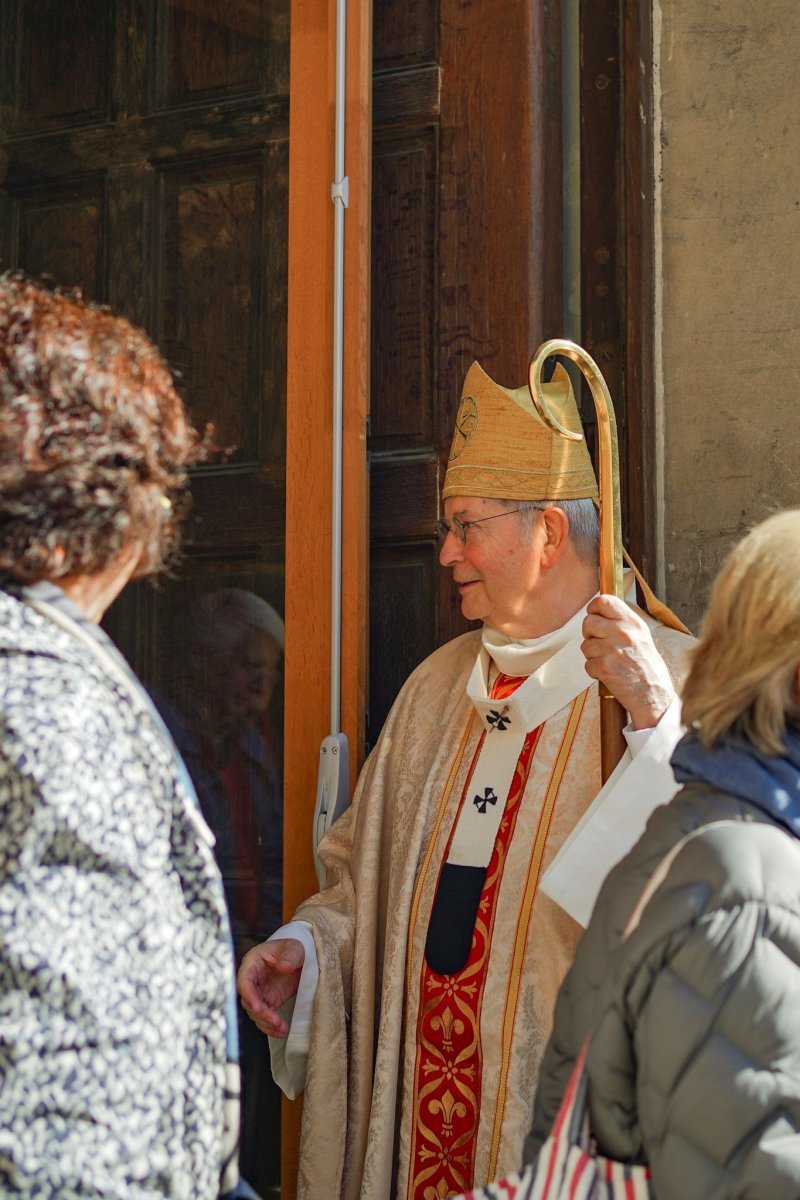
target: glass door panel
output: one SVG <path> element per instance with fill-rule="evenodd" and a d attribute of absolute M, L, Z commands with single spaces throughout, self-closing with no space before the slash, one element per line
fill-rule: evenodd
<path fill-rule="evenodd" d="M 283 687 L 282 676 L 284 595 L 288 157 L 289 0 L 72 0 L 0 0 L 0 257 L 3 266 L 50 274 L 145 327 L 177 372 L 179 385 L 197 426 L 213 425 L 214 452 L 195 473 L 185 558 L 173 579 L 130 587 L 107 616 L 108 629 L 156 698 L 193 775 L 204 811 L 217 836 L 217 853 L 229 901 L 238 956 L 281 921 Z M 279 1097 L 269 1075 L 267 1041 L 243 1019 L 244 1116 L 242 1172 L 263 1196 L 279 1195 Z"/>

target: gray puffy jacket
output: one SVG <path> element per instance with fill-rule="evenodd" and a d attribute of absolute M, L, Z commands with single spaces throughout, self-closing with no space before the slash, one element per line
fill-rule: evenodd
<path fill-rule="evenodd" d="M 798 1200 L 800 1196 L 800 848 L 785 828 L 753 804 L 695 782 L 683 788 L 672 803 L 656 811 L 638 845 L 608 877 L 556 1006 L 554 1031 L 545 1054 L 526 1159 L 534 1157 L 551 1126 L 576 1055 L 588 1031 L 594 1029 L 588 1063 L 592 1131 L 604 1153 L 621 1160 L 650 1162 L 656 1200 Z M 637 900 L 658 863 L 684 834 L 709 825 L 681 849 L 665 880 L 644 911 L 640 925 L 624 944 L 620 937 Z"/>

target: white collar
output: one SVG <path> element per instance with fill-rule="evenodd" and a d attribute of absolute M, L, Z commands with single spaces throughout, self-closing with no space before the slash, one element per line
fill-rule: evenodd
<path fill-rule="evenodd" d="M 482 646 L 500 671 L 511 676 L 527 676 L 533 674 L 574 637 L 581 628 L 587 610 L 583 606 L 562 627 L 535 638 L 525 639 L 515 639 L 484 624 L 482 632 Z"/>
<path fill-rule="evenodd" d="M 581 648 L 583 622 L 587 612 L 585 605 L 560 628 L 538 638 L 515 640 L 487 626 L 482 630 L 482 647 L 467 685 L 467 694 L 481 717 L 487 730 L 510 728 L 521 721 L 525 730 L 530 731 L 549 718 L 574 699 L 592 683 L 585 669 L 585 661 Z M 489 699 L 489 671 L 492 661 L 503 674 L 528 676 L 511 697 L 500 702 Z M 624 570 L 625 600 L 630 604 L 635 603 L 635 578 L 630 570 Z"/>
<path fill-rule="evenodd" d="M 528 732 L 551 717 L 592 684 L 585 670 L 585 660 L 580 648 L 582 639 L 581 629 L 586 612 L 584 606 L 561 628 L 539 638 L 516 642 L 492 629 L 484 627 L 481 649 L 467 685 L 467 694 L 488 731 L 523 730 Z M 492 660 L 505 674 L 529 676 L 512 695 L 503 701 L 492 700 L 489 695 L 489 670 Z M 530 664 L 537 659 L 539 664 L 531 670 Z"/>

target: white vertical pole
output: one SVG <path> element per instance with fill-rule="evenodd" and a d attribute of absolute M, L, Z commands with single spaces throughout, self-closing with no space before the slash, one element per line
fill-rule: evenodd
<path fill-rule="evenodd" d="M 314 860 L 320 887 L 325 887 L 325 870 L 317 855 L 317 847 L 328 828 L 349 804 L 349 749 L 346 735 L 341 732 L 342 541 L 343 403 L 344 301 L 344 251 L 345 213 L 349 199 L 349 181 L 345 173 L 346 20 L 346 0 L 337 0 L 336 23 L 335 164 L 331 195 L 334 207 L 333 383 L 332 496 L 332 543 L 330 733 L 321 744 L 313 833 Z"/>
<path fill-rule="evenodd" d="M 344 251 L 345 213 L 349 200 L 349 181 L 345 173 L 346 32 L 347 10 L 346 0 L 337 0 L 336 23 L 335 155 L 334 179 L 331 190 L 335 216 L 334 237 L 333 354 L 333 460 L 332 483 L 332 583 L 331 610 L 331 735 L 338 734 L 341 723 L 341 619 L 342 597 L 342 468 L 343 446 L 343 360 L 344 338 Z"/>

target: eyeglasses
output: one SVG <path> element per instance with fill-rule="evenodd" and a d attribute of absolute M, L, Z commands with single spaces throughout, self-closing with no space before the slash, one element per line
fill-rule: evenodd
<path fill-rule="evenodd" d="M 441 519 L 437 520 L 436 527 L 440 543 L 444 543 L 447 537 L 451 533 L 459 539 L 462 545 L 466 545 L 468 530 L 474 526 L 522 511 L 518 509 L 510 510 L 475 520 L 462 521 L 454 516 L 451 524 Z"/>

